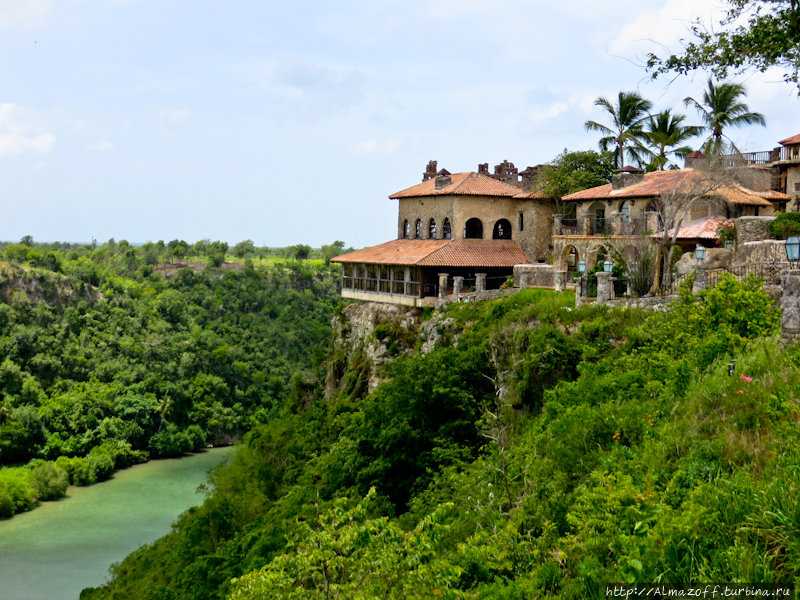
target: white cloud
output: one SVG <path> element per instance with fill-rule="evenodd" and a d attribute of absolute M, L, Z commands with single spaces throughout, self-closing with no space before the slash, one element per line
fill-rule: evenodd
<path fill-rule="evenodd" d="M 51 151 L 56 142 L 56 137 L 46 130 L 44 119 L 38 112 L 21 107 L 11 103 L 2 103 L 0 107 L 0 156 L 11 155 L 18 155 L 30 152 L 44 155 Z"/>
<path fill-rule="evenodd" d="M 531 120 L 535 122 L 544 122 L 557 116 L 565 112 L 569 109 L 569 105 L 565 102 L 558 102 L 548 106 L 536 107 L 530 114 Z"/>
<path fill-rule="evenodd" d="M 190 111 L 183 109 L 163 109 L 158 113 L 157 118 L 163 123 L 171 125 L 177 125 L 187 120 L 190 116 Z"/>
<path fill-rule="evenodd" d="M 371 139 L 353 145 L 349 147 L 350 151 L 357 154 L 392 154 L 399 148 L 399 141 L 393 140 L 386 142 L 381 142 Z"/>
<path fill-rule="evenodd" d="M 5 28 L 19 27 L 24 28 L 29 28 L 37 26 L 52 12 L 54 5 L 51 0 L 0 0 L 0 27 Z"/>
<path fill-rule="evenodd" d="M 100 152 L 109 152 L 114 150 L 114 147 L 112 143 L 105 141 L 103 141 L 89 146 L 90 149 Z"/>
<path fill-rule="evenodd" d="M 665 46 L 672 51 L 680 50 L 679 41 L 683 39 L 689 40 L 692 36 L 690 30 L 692 23 L 698 20 L 710 26 L 716 26 L 725 14 L 720 0 L 667 0 L 659 11 L 644 12 L 625 25 L 608 45 L 608 50 L 611 54 L 631 59 L 635 56 L 642 59 L 648 51 L 661 55 L 666 53 Z"/>

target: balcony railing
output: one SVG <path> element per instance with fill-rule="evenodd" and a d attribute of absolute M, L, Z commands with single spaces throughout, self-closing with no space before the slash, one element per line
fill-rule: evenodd
<path fill-rule="evenodd" d="M 562 235 L 566 235 L 570 236 L 579 235 L 579 228 L 577 219 L 562 219 L 561 222 Z"/>
<path fill-rule="evenodd" d="M 726 157 L 726 162 L 729 166 L 741 164 L 744 165 L 765 165 L 776 161 L 795 160 L 800 160 L 800 146 L 789 146 L 787 147 L 781 147 L 766 151 L 750 152 L 730 155 Z"/>
<path fill-rule="evenodd" d="M 612 233 L 611 229 L 610 224 L 605 218 L 596 218 L 588 220 L 588 230 L 587 235 L 604 235 L 608 233 Z"/>

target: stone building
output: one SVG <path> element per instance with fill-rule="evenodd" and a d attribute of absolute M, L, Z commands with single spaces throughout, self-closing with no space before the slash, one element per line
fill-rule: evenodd
<path fill-rule="evenodd" d="M 489 289 L 500 287 L 517 264 L 544 263 L 549 255 L 552 235 L 552 215 L 557 212 L 555 201 L 534 190 L 538 168 L 529 168 L 521 172 L 511 163 L 504 161 L 489 174 L 488 164 L 479 165 L 478 172 L 451 173 L 443 169 L 437 170 L 437 161 L 430 161 L 423 175 L 422 182 L 389 196 L 398 201 L 397 240 L 337 257 L 333 260 L 344 265 L 343 297 L 420 305 L 423 298 L 440 296 L 456 285 Z"/>
<path fill-rule="evenodd" d="M 769 187 L 769 176 L 749 168 L 734 178 L 729 177 L 721 183 L 705 183 L 711 178 L 703 168 L 692 168 L 644 173 L 632 167 L 626 167 L 616 172 L 611 183 L 571 194 L 563 198 L 564 203 L 575 203 L 575 218 L 555 217 L 553 241 L 555 271 L 576 271 L 578 261 L 585 260 L 588 270 L 593 268 L 601 251 L 609 244 L 622 254 L 630 253 L 637 244 L 648 243 L 657 244 L 658 236 L 651 235 L 663 231 L 663 203 L 679 202 L 682 191 L 702 194 L 702 200 L 692 202 L 683 222 L 677 245 L 691 247 L 703 236 L 692 234 L 696 231 L 703 232 L 723 218 L 737 218 L 741 216 L 764 216 L 773 214 L 790 197 Z M 687 157 L 687 165 L 702 167 L 706 157 L 698 152 Z"/>
<path fill-rule="evenodd" d="M 771 185 L 772 189 L 789 195 L 789 200 L 778 207 L 778 211 L 800 211 L 800 134 L 778 141 L 779 146 L 767 151 L 745 153 L 736 157 L 746 164 L 757 166 L 761 166 L 771 174 Z"/>

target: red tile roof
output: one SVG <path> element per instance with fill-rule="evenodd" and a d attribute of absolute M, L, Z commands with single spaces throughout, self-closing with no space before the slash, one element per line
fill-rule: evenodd
<path fill-rule="evenodd" d="M 793 136 L 780 141 L 778 143 L 785 146 L 792 145 L 800 144 L 800 134 Z"/>
<path fill-rule="evenodd" d="M 436 181 L 435 177 L 389 196 L 390 199 L 446 195 L 498 196 L 512 197 L 520 193 L 520 187 L 510 185 L 489 176 L 472 172 L 450 174 L 451 180 L 450 184 L 438 190 L 435 189 Z"/>
<path fill-rule="evenodd" d="M 705 217 L 682 225 L 679 229 L 677 239 L 716 239 L 717 235 L 716 231 L 719 224 L 729 219 L 722 217 Z M 656 233 L 651 237 L 661 238 L 663 233 Z M 674 228 L 668 231 L 670 238 L 673 234 Z"/>
<path fill-rule="evenodd" d="M 336 257 L 331 262 L 431 266 L 472 267 L 511 267 L 517 264 L 524 264 L 529 261 L 517 244 L 511 240 L 419 240 L 399 239 Z"/>
<path fill-rule="evenodd" d="M 611 183 L 567 195 L 562 199 L 566 201 L 605 200 L 619 198 L 657 197 L 671 192 L 682 187 L 688 188 L 698 182 L 702 182 L 704 172 L 693 169 L 658 171 L 644 174 L 644 180 L 619 189 L 614 190 Z M 764 191 L 755 191 L 734 183 L 715 188 L 710 195 L 723 198 L 735 204 L 762 206 L 772 206 L 770 201 L 789 200 L 789 196 L 772 190 Z"/>

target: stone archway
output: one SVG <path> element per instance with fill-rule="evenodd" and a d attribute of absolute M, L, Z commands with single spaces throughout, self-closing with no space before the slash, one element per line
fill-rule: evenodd
<path fill-rule="evenodd" d="M 559 260 L 560 264 L 558 270 L 563 271 L 573 272 L 577 273 L 578 271 L 577 266 L 580 259 L 577 249 L 574 245 L 567 245 L 562 252 Z"/>
<path fill-rule="evenodd" d="M 501 219 L 496 222 L 494 226 L 492 239 L 512 239 L 511 228 L 510 222 L 506 219 Z"/>

